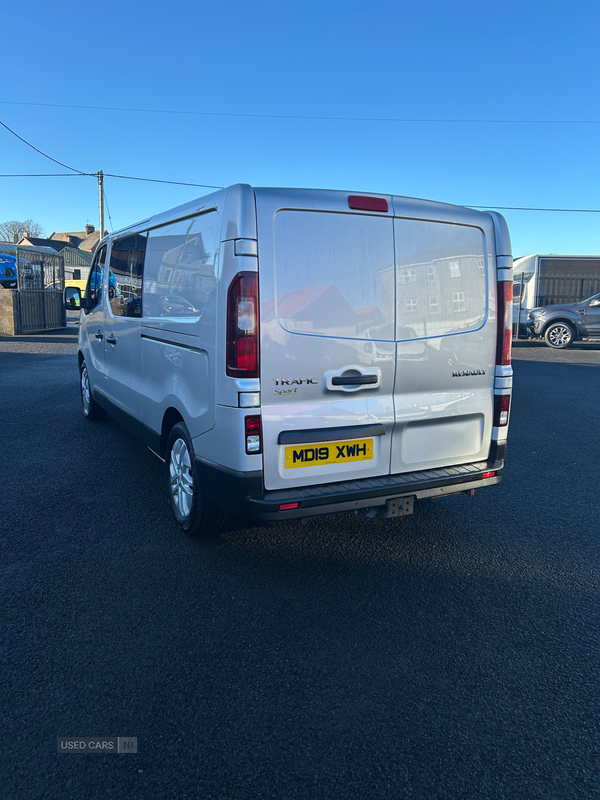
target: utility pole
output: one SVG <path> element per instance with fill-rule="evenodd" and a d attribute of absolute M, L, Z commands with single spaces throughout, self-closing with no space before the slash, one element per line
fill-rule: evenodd
<path fill-rule="evenodd" d="M 98 179 L 99 199 L 99 215 L 100 235 L 100 239 L 102 239 L 104 234 L 104 205 L 103 182 L 103 171 L 99 170 L 97 174 Z"/>

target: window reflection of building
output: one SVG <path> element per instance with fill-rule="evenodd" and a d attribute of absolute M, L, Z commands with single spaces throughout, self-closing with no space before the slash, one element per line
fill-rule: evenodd
<path fill-rule="evenodd" d="M 465 311 L 465 296 L 464 292 L 453 292 L 453 299 L 454 311 L 456 312 Z"/>
<path fill-rule="evenodd" d="M 181 317 L 200 316 L 216 286 L 214 274 L 217 245 L 217 234 L 215 226 L 216 213 L 209 213 L 198 217 L 169 225 L 151 232 L 149 240 L 146 271 L 144 280 L 145 316 L 170 316 Z"/>
<path fill-rule="evenodd" d="M 402 221 L 396 228 L 396 328 L 404 331 L 402 338 L 406 338 L 406 329 L 413 329 L 412 338 L 439 336 L 477 329 L 484 322 L 487 306 L 487 286 L 484 241 L 479 231 L 467 226 L 452 226 L 426 221 Z M 392 292 L 394 271 L 391 267 L 382 281 Z M 408 289 L 408 276 L 417 276 Z"/>

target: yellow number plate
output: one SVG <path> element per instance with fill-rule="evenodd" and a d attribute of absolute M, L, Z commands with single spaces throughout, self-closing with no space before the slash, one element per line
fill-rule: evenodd
<path fill-rule="evenodd" d="M 373 459 L 373 439 L 296 445 L 285 447 L 285 468 L 294 468 L 338 464 L 342 465 L 346 463 Z"/>

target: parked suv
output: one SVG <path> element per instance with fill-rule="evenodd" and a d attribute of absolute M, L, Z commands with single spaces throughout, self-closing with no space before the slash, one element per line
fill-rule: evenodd
<path fill-rule="evenodd" d="M 543 337 L 548 345 L 555 349 L 562 349 L 571 345 L 573 341 L 578 340 L 600 339 L 600 293 L 576 303 L 557 305 L 551 305 L 534 309 L 530 312 L 527 327 L 529 334 L 534 337 Z"/>
<path fill-rule="evenodd" d="M 353 194 L 340 191 L 258 188 L 238 184 L 158 215 L 102 239 L 93 259 L 80 321 L 78 354 L 83 412 L 90 421 L 108 413 L 139 437 L 165 464 L 165 485 L 176 521 L 188 534 L 218 529 L 227 511 L 259 523 L 351 511 L 388 518 L 410 514 L 414 500 L 466 493 L 501 482 L 503 472 L 512 388 L 511 345 L 512 259 L 507 224 L 497 213 L 396 196 Z"/>

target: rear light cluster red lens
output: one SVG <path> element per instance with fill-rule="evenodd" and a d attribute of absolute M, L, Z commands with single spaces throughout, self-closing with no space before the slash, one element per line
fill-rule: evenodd
<path fill-rule="evenodd" d="M 259 341 L 258 336 L 259 328 L 258 305 L 258 273 L 242 272 L 236 275 L 229 288 L 227 306 L 227 362 L 226 369 L 227 375 L 234 377 L 258 377 L 259 363 Z"/>
<path fill-rule="evenodd" d="M 365 196 L 358 196 L 350 195 L 348 198 L 348 204 L 350 209 L 359 210 L 364 210 L 380 212 L 388 212 L 388 201 L 384 198 Z"/>
<path fill-rule="evenodd" d="M 279 508 L 280 511 L 296 509 L 299 507 L 299 503 L 295 503 L 280 504 Z"/>
<path fill-rule="evenodd" d="M 495 471 L 490 471 L 488 472 L 484 472 L 482 476 L 484 480 L 485 479 L 490 478 L 495 476 L 496 475 Z"/>
<path fill-rule="evenodd" d="M 508 425 L 508 421 L 510 404 L 510 395 L 494 395 L 494 427 L 502 427 Z"/>
<path fill-rule="evenodd" d="M 261 419 L 260 415 L 245 416 L 245 431 L 246 453 L 249 454 L 257 454 L 262 453 L 262 440 Z"/>
<path fill-rule="evenodd" d="M 513 284 L 509 281 L 499 281 L 497 284 L 497 342 L 496 365 L 511 365 L 512 324 L 512 314 Z"/>

